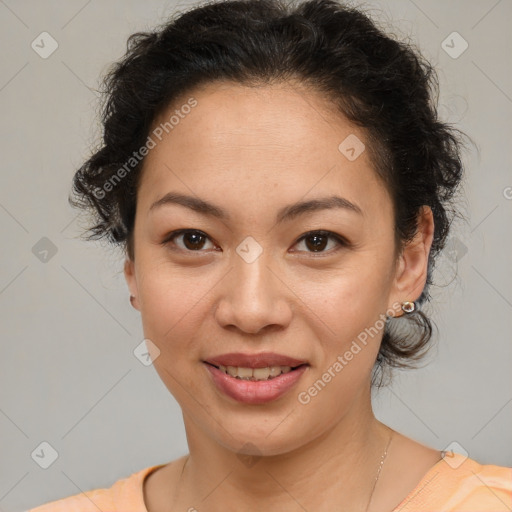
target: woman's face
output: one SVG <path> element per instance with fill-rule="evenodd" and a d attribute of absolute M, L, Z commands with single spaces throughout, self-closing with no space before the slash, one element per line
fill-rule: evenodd
<path fill-rule="evenodd" d="M 421 245 L 397 257 L 394 244 L 394 223 L 391 199 L 369 158 L 364 133 L 336 113 L 334 108 L 314 93 L 290 84 L 251 88 L 225 83 L 199 88 L 164 112 L 155 122 L 150 135 L 155 143 L 146 157 L 138 192 L 134 239 L 135 259 L 125 264 L 126 279 L 142 317 L 144 335 L 159 349 L 152 351 L 157 372 L 182 408 L 187 429 L 192 429 L 234 451 L 252 450 L 264 454 L 282 453 L 298 448 L 339 425 L 342 420 L 369 411 L 371 373 L 379 348 L 385 317 L 402 301 L 416 299 L 422 291 L 428 247 Z M 228 375 L 221 366 L 234 366 L 230 373 L 260 381 L 245 380 Z"/>

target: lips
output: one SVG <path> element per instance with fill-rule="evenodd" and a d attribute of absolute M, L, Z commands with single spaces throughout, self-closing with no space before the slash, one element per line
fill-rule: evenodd
<path fill-rule="evenodd" d="M 305 361 L 274 353 L 247 354 L 237 353 L 218 355 L 202 362 L 211 377 L 212 382 L 221 393 L 238 402 L 253 405 L 263 404 L 276 400 L 289 392 L 295 387 L 302 376 L 308 370 L 309 364 Z M 254 377 L 248 377 L 252 370 Z"/>
<path fill-rule="evenodd" d="M 266 353 L 253 354 L 233 353 L 224 354 L 207 359 L 205 362 L 217 367 L 222 366 L 227 366 L 251 368 L 261 368 L 275 366 L 287 366 L 294 368 L 307 363 L 306 361 L 293 358 L 283 355 L 268 352 Z"/>

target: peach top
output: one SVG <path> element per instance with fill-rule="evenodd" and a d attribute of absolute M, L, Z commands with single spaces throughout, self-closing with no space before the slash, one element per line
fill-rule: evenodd
<path fill-rule="evenodd" d="M 392 512 L 512 512 L 512 468 L 490 465 L 481 465 L 472 459 L 453 453 L 449 459 L 441 459 L 427 472 L 415 488 Z M 143 482 L 145 477 L 163 464 L 146 468 L 114 483 L 110 488 L 98 489 L 57 500 L 25 512 L 97 512 L 101 510 L 105 512 L 148 512 L 145 506 L 143 495 Z M 198 510 L 205 509 L 197 504 Z"/>

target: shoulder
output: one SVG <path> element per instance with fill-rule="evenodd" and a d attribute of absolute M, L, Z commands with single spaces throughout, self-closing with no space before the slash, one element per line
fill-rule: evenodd
<path fill-rule="evenodd" d="M 433 466 L 416 488 L 396 510 L 402 512 L 426 510 L 444 512 L 496 512 L 512 510 L 512 468 L 493 465 L 481 465 L 477 461 L 452 452 L 444 455 L 443 459 Z"/>
<path fill-rule="evenodd" d="M 153 471 L 163 466 L 159 465 L 145 468 L 127 477 L 116 481 L 111 487 L 91 490 L 53 501 L 25 511 L 26 512 L 97 512 L 101 510 L 129 512 L 139 512 L 145 509 L 143 495 L 143 482 L 145 477 Z"/>

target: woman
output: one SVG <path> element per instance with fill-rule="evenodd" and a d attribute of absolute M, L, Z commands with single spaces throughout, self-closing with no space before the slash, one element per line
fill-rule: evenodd
<path fill-rule="evenodd" d="M 287 7 L 276 0 L 222 1 L 192 9 L 153 33 L 132 35 L 126 57 L 106 77 L 108 99 L 103 114 L 104 144 L 75 175 L 73 204 L 96 213 L 92 237 L 106 237 L 126 250 L 125 274 L 133 305 L 141 314 L 148 352 L 160 377 L 182 408 L 190 454 L 167 464 L 146 468 L 111 486 L 49 503 L 31 512 L 108 510 L 161 512 L 241 510 L 248 511 L 497 511 L 512 509 L 512 470 L 432 449 L 404 436 L 378 421 L 371 410 L 371 388 L 384 382 L 389 368 L 411 366 L 428 348 L 432 323 L 420 309 L 427 299 L 433 264 L 447 237 L 451 216 L 450 202 L 462 178 L 459 136 L 437 118 L 433 98 L 436 83 L 433 69 L 416 51 L 382 33 L 364 14 L 329 0 L 313 0 Z"/>

